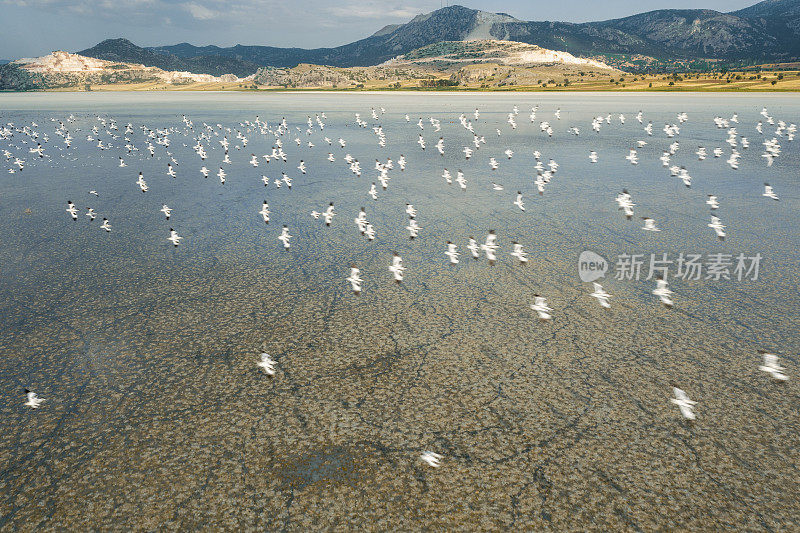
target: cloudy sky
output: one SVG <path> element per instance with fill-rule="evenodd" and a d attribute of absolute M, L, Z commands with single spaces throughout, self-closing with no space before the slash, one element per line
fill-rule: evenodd
<path fill-rule="evenodd" d="M 198 45 L 214 44 L 222 46 L 246 44 L 307 47 L 337 46 L 368 36 L 387 24 L 405 22 L 417 14 L 437 9 L 443 4 L 438 0 L 411 0 L 407 2 L 390 0 L 233 0 L 0 0 L 0 59 L 11 59 L 42 55 L 56 49 L 76 51 L 90 47 L 106 38 L 124 37 L 141 46 L 172 44 L 187 42 Z M 703 7 L 723 11 L 735 10 L 752 4 L 758 0 L 602 0 L 561 0 L 557 2 L 536 0 L 463 0 L 458 4 L 473 8 L 506 13 L 524 20 L 557 20 L 579 22 L 620 17 L 654 9 Z"/>

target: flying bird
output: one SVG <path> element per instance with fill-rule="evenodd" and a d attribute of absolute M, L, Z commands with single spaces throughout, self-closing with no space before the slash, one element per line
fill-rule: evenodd
<path fill-rule="evenodd" d="M 266 353 L 261 353 L 257 366 L 261 368 L 263 372 L 270 376 L 274 376 L 276 372 L 275 368 L 276 362 Z"/>
<path fill-rule="evenodd" d="M 676 386 L 673 386 L 673 393 L 675 397 L 669 401 L 678 406 L 683 417 L 689 421 L 695 420 L 696 417 L 694 413 L 696 402 L 689 399 L 688 395 L 681 389 Z"/>
<path fill-rule="evenodd" d="M 403 281 L 404 276 L 404 272 L 407 268 L 402 265 L 402 258 L 394 251 L 392 262 L 389 267 L 390 272 L 393 274 L 394 280 L 397 284 Z"/>
<path fill-rule="evenodd" d="M 29 407 L 33 409 L 37 409 L 45 401 L 43 398 L 39 398 L 36 393 L 31 391 L 26 388 L 25 391 L 26 397 L 26 401 L 24 405 Z"/>
<path fill-rule="evenodd" d="M 537 312 L 539 319 L 543 321 L 549 320 L 552 318 L 551 313 L 554 310 L 547 305 L 547 301 L 545 297 L 535 294 L 534 297 L 534 303 L 530 305 L 531 309 Z"/>
<path fill-rule="evenodd" d="M 780 366 L 778 356 L 761 350 L 758 351 L 763 357 L 763 364 L 758 369 L 768 374 L 776 381 L 782 382 L 788 380 L 788 378 L 784 372 L 785 368 Z"/>
<path fill-rule="evenodd" d="M 594 289 L 590 296 L 596 298 L 601 306 L 605 308 L 610 308 L 610 304 L 609 300 L 612 296 L 603 289 L 602 285 L 596 282 L 593 282 L 593 287 Z"/>

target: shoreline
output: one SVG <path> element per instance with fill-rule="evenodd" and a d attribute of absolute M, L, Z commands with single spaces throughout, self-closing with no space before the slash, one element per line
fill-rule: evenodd
<path fill-rule="evenodd" d="M 694 93 L 704 93 L 745 94 L 752 93 L 765 94 L 774 93 L 779 94 L 800 93 L 800 87 L 792 88 L 707 88 L 685 87 L 621 88 L 617 89 L 576 87 L 577 88 L 533 88 L 496 89 L 476 88 L 404 88 L 400 89 L 378 88 L 363 89 L 313 88 L 268 88 L 258 89 L 230 88 L 188 88 L 146 89 L 121 86 L 117 88 L 99 88 L 88 91 L 84 90 L 63 88 L 35 90 L 16 90 L 0 89 L 0 94 L 80 93 L 84 94 L 101 93 L 105 94 L 114 93 L 240 93 L 255 94 L 259 93 L 308 94 L 389 94 L 393 93 L 408 94 L 428 93 L 445 94 L 475 94 L 479 93 L 494 94 L 529 93 L 579 93 L 592 94 L 596 93 L 609 94 Z"/>

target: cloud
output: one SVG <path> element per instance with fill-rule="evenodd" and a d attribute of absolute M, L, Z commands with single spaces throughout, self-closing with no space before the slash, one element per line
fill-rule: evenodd
<path fill-rule="evenodd" d="M 328 7 L 327 12 L 336 17 L 347 19 L 401 19 L 405 21 L 427 10 L 418 6 L 382 2 L 375 0 L 371 1 L 353 2 L 338 6 Z"/>
<path fill-rule="evenodd" d="M 195 19 L 200 20 L 208 20 L 216 18 L 219 14 L 219 13 L 204 6 L 193 2 L 182 4 L 182 7 L 192 15 Z"/>

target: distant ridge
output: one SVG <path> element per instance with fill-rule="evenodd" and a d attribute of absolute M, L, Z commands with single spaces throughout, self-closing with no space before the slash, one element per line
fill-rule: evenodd
<path fill-rule="evenodd" d="M 641 55 L 669 62 L 708 59 L 745 63 L 797 61 L 800 57 L 800 0 L 766 0 L 753 6 L 729 13 L 703 9 L 681 10 L 673 9 L 653 11 L 618 19 L 577 24 L 562 22 L 532 22 L 519 20 L 505 13 L 491 13 L 455 5 L 417 16 L 407 23 L 385 26 L 369 37 L 339 47 L 310 49 L 236 45 L 232 47 L 197 46 L 187 43 L 141 49 L 124 39 L 111 39 L 78 53 L 95 58 L 141 63 L 171 70 L 185 70 L 216 75 L 227 73 L 244 76 L 263 66 L 293 67 L 303 63 L 343 67 L 376 65 L 416 49 L 439 42 L 479 39 L 495 39 L 521 42 L 582 57 L 606 58 Z"/>
<path fill-rule="evenodd" d="M 137 46 L 126 39 L 119 38 L 105 40 L 91 48 L 78 52 L 79 55 L 99 59 L 141 64 L 160 68 L 166 71 L 186 71 L 198 74 L 208 74 L 214 76 L 221 76 L 227 74 L 232 74 L 238 77 L 245 77 L 255 72 L 260 65 L 234 58 L 226 57 L 222 55 L 194 55 L 190 57 L 180 57 L 167 53 L 157 53 L 148 49 Z"/>

